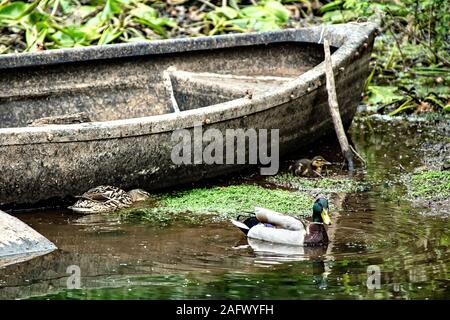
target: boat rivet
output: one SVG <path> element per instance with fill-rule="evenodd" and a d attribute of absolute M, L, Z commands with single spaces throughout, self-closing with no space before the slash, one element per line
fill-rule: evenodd
<path fill-rule="evenodd" d="M 205 124 L 209 124 L 210 123 L 210 119 L 206 118 L 207 119 L 204 119 L 203 123 Z"/>
<path fill-rule="evenodd" d="M 358 57 L 360 55 L 359 52 L 355 52 L 354 56 L 355 54 L 355 57 Z"/>
<path fill-rule="evenodd" d="M 368 47 L 368 43 L 364 43 L 363 45 L 365 49 L 366 48 Z"/>
<path fill-rule="evenodd" d="M 309 86 L 307 89 L 308 93 L 309 92 L 312 90 Z"/>
<path fill-rule="evenodd" d="M 53 134 L 49 133 L 47 135 L 47 139 L 48 141 L 52 141 L 54 137 Z"/>

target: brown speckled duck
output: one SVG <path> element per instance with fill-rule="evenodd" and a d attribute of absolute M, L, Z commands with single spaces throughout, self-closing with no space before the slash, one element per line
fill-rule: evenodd
<path fill-rule="evenodd" d="M 146 200 L 150 195 L 149 193 L 141 189 L 134 189 L 128 192 L 125 191 L 116 187 L 103 185 L 91 189 L 77 198 L 80 198 L 73 206 L 67 207 L 77 213 L 88 214 L 110 212 L 120 209 L 130 207 L 133 203 Z"/>

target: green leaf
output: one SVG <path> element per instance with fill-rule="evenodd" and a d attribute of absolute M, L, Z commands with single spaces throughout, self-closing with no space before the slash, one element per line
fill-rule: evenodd
<path fill-rule="evenodd" d="M 76 11 L 77 16 L 81 17 L 79 18 L 84 18 L 88 16 L 93 13 L 96 9 L 96 7 L 94 6 L 88 5 L 84 5 L 79 7 L 78 7 Z"/>
<path fill-rule="evenodd" d="M 68 26 L 63 28 L 59 27 L 58 26 L 58 30 L 71 38 L 74 44 L 86 45 L 89 44 L 87 40 L 88 36 L 86 32 L 85 32 L 80 28 L 76 26 Z"/>
<path fill-rule="evenodd" d="M 162 26 L 166 26 L 172 28 L 176 27 L 177 25 L 176 21 L 175 21 L 172 19 L 164 17 L 160 18 L 158 18 L 156 19 L 158 24 Z"/>
<path fill-rule="evenodd" d="M 68 14 L 72 9 L 72 0 L 60 0 L 60 7 L 63 14 Z"/>
<path fill-rule="evenodd" d="M 229 6 L 238 11 L 240 11 L 240 9 L 236 1 L 237 0 L 230 0 L 228 1 L 229 5 Z"/>
<path fill-rule="evenodd" d="M 98 45 L 102 45 L 110 43 L 120 36 L 123 33 L 120 31 L 118 31 L 118 28 L 114 28 L 111 26 L 109 26 L 102 34 L 98 42 Z"/>
<path fill-rule="evenodd" d="M 229 19 L 234 19 L 238 17 L 239 16 L 239 12 L 232 8 L 228 7 L 220 7 L 216 9 L 216 13 L 222 14 Z"/>
<path fill-rule="evenodd" d="M 0 8 L 0 20 L 3 19 L 9 19 L 14 20 L 20 18 L 27 10 L 29 6 L 30 5 L 21 1 L 17 1 Z"/>
<path fill-rule="evenodd" d="M 58 44 L 59 47 L 70 48 L 68 47 L 73 47 L 75 43 L 73 39 L 68 35 L 60 31 L 58 31 L 49 36 L 49 38 L 53 41 Z"/>
<path fill-rule="evenodd" d="M 116 14 L 120 13 L 121 11 L 118 1 L 114 0 L 107 0 L 104 8 L 102 12 L 100 17 L 102 22 L 105 22 L 111 19 Z"/>
<path fill-rule="evenodd" d="M 159 17 L 157 11 L 153 8 L 144 4 L 140 3 L 138 3 L 136 8 L 130 11 L 130 14 L 138 18 L 149 20 Z"/>
<path fill-rule="evenodd" d="M 328 3 L 321 7 L 319 11 L 322 13 L 327 13 L 325 12 L 333 11 L 339 9 L 344 2 L 344 0 L 336 0 L 338 1 L 333 1 L 329 3 Z"/>
<path fill-rule="evenodd" d="M 390 104 L 397 101 L 402 100 L 403 96 L 397 94 L 398 90 L 398 88 L 394 86 L 368 86 L 368 90 L 369 96 L 368 103 L 371 104 L 384 104 L 382 105 Z"/>
<path fill-rule="evenodd" d="M 31 32 L 31 34 L 26 34 L 27 42 L 27 47 L 26 51 L 31 52 L 36 51 L 37 49 L 38 44 L 43 44 L 47 35 L 48 31 L 48 28 L 42 28 L 38 33 L 37 30 L 38 28 L 35 26 L 33 29 L 35 30 Z M 27 29 L 27 33 L 31 30 L 32 29 Z"/>
<path fill-rule="evenodd" d="M 248 29 L 250 24 L 252 20 L 247 18 L 242 18 L 240 19 L 236 19 L 230 20 L 229 19 L 228 24 L 236 26 L 242 29 Z"/>
<path fill-rule="evenodd" d="M 417 107 L 416 106 L 416 104 L 411 97 L 408 97 L 405 102 L 404 102 L 395 110 L 389 113 L 388 116 L 393 116 L 403 112 L 403 111 Z"/>
<path fill-rule="evenodd" d="M 274 21 L 256 21 L 254 25 L 253 24 L 253 29 L 260 32 L 275 30 L 280 29 L 280 26 Z"/>
<path fill-rule="evenodd" d="M 158 16 L 158 12 L 153 8 L 144 4 L 139 4 L 136 8 L 131 11 L 131 14 L 136 18 L 135 21 L 148 27 L 157 34 L 167 39 L 167 33 L 165 27 L 169 27 L 172 28 L 176 26 L 176 22 L 173 20 L 165 17 L 159 18 Z"/>
<path fill-rule="evenodd" d="M 165 38 L 167 38 L 167 33 L 164 27 L 167 26 L 172 27 L 176 26 L 176 23 L 170 19 L 166 18 L 159 18 L 145 19 L 137 18 L 136 21 L 147 26 L 151 29 L 157 34 Z"/>
<path fill-rule="evenodd" d="M 286 23 L 289 19 L 289 11 L 278 1 L 270 0 L 272 1 L 267 1 L 265 4 L 265 8 L 275 16 L 277 17 L 278 21 L 282 23 Z"/>
<path fill-rule="evenodd" d="M 442 109 L 446 109 L 445 108 L 444 102 L 440 101 L 440 99 L 433 94 L 431 94 L 426 97 L 425 97 L 424 101 L 427 101 L 432 103 L 437 106 L 441 107 Z"/>
<path fill-rule="evenodd" d="M 33 12 L 34 10 L 39 4 L 41 0 L 36 0 L 30 4 L 26 4 L 22 1 L 18 1 L 14 2 L 9 5 L 4 6 L 0 8 L 0 21 L 3 20 L 18 20 Z"/>
<path fill-rule="evenodd" d="M 350 10 L 340 10 L 336 11 L 333 11 L 327 12 L 323 15 L 322 20 L 326 22 L 337 23 L 341 23 L 346 22 L 352 20 L 357 17 L 357 15 L 354 11 Z"/>
<path fill-rule="evenodd" d="M 246 17 L 251 18 L 259 19 L 262 18 L 267 17 L 268 13 L 263 7 L 257 6 L 251 6 L 244 8 L 241 10 L 241 14 Z"/>
<path fill-rule="evenodd" d="M 206 17 L 207 19 L 212 21 L 213 25 L 217 25 L 222 19 L 215 11 L 211 11 L 206 14 Z"/>
<path fill-rule="evenodd" d="M 27 46 L 28 47 L 29 47 L 35 42 L 37 35 L 38 32 L 36 27 L 34 26 L 31 28 L 27 28 L 26 32 L 25 33 L 25 38 Z"/>
<path fill-rule="evenodd" d="M 90 19 L 82 26 L 78 29 L 86 34 L 86 39 L 91 40 L 91 41 L 99 38 L 100 36 L 99 31 L 98 31 L 102 26 L 104 24 L 101 18 L 102 13 L 100 12 L 94 17 Z"/>
<path fill-rule="evenodd" d="M 416 67 L 411 69 L 415 74 L 427 76 L 428 75 L 449 75 L 450 77 L 450 70 L 449 68 L 439 67 Z"/>
<path fill-rule="evenodd" d="M 28 25 L 32 26 L 38 24 L 43 24 L 41 23 L 47 24 L 47 21 L 49 17 L 47 14 L 36 11 L 34 11 L 32 12 L 21 20 L 21 23 L 25 24 L 23 25 Z"/>

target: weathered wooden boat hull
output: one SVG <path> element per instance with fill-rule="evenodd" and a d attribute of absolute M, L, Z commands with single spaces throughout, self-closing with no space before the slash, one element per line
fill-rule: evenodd
<path fill-rule="evenodd" d="M 344 124 L 349 125 L 355 113 L 367 75 L 375 28 L 372 24 L 349 24 L 332 26 L 262 33 L 161 41 L 142 44 L 105 46 L 89 48 L 50 51 L 38 54 L 8 55 L 0 57 L 0 165 L 0 205 L 15 204 L 32 204 L 39 201 L 79 194 L 94 186 L 108 184 L 124 188 L 140 187 L 150 190 L 199 180 L 241 170 L 246 165 L 175 165 L 171 159 L 171 152 L 176 143 L 170 140 L 175 129 L 186 129 L 192 132 L 195 124 L 203 123 L 203 130 L 215 128 L 223 132 L 229 128 L 279 129 L 281 155 L 331 132 L 333 128 L 328 109 L 323 58 L 322 40 L 325 35 L 336 50 L 332 54 L 339 103 Z M 226 79 L 209 84 L 201 81 L 185 82 L 181 76 L 174 78 L 174 93 L 182 112 L 173 112 L 161 74 L 171 66 L 183 70 L 224 74 L 286 77 L 286 82 L 266 86 L 251 82 L 247 86 L 255 91 L 251 99 L 245 97 L 246 86 L 238 81 L 228 86 Z M 93 122 L 76 124 L 25 127 L 30 119 L 80 111 L 93 115 Z"/>

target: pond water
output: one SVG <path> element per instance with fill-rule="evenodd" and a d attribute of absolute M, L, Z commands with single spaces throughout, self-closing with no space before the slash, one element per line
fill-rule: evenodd
<path fill-rule="evenodd" d="M 367 167 L 359 174 L 372 185 L 369 191 L 338 195 L 339 204 L 332 214 L 333 225 L 327 230 L 331 240 L 330 245 L 322 250 L 307 250 L 269 247 L 271 252 L 255 252 L 242 234 L 227 222 L 197 223 L 175 222 L 166 228 L 143 223 L 127 223 L 105 216 L 76 216 L 65 210 L 21 213 L 16 215 L 56 244 L 60 250 L 35 259 L 0 269 L 0 299 L 297 299 L 450 299 L 449 267 L 450 263 L 450 222 L 448 214 L 435 214 L 426 208 L 415 208 L 404 198 L 405 190 L 400 178 L 404 172 L 410 172 L 423 164 L 425 152 L 421 148 L 430 138 L 430 134 L 417 134 L 417 127 L 387 125 L 359 119 L 353 126 L 352 139 L 356 147 L 367 161 Z M 67 268 L 72 265 L 80 266 L 81 289 L 69 289 Z M 321 142 L 321 154 L 330 161 L 340 161 L 339 151 L 333 142 Z M 370 279 L 371 270 L 380 270 L 380 282 L 378 287 L 375 274 Z M 302 150 L 298 156 L 309 156 L 318 150 Z"/>

